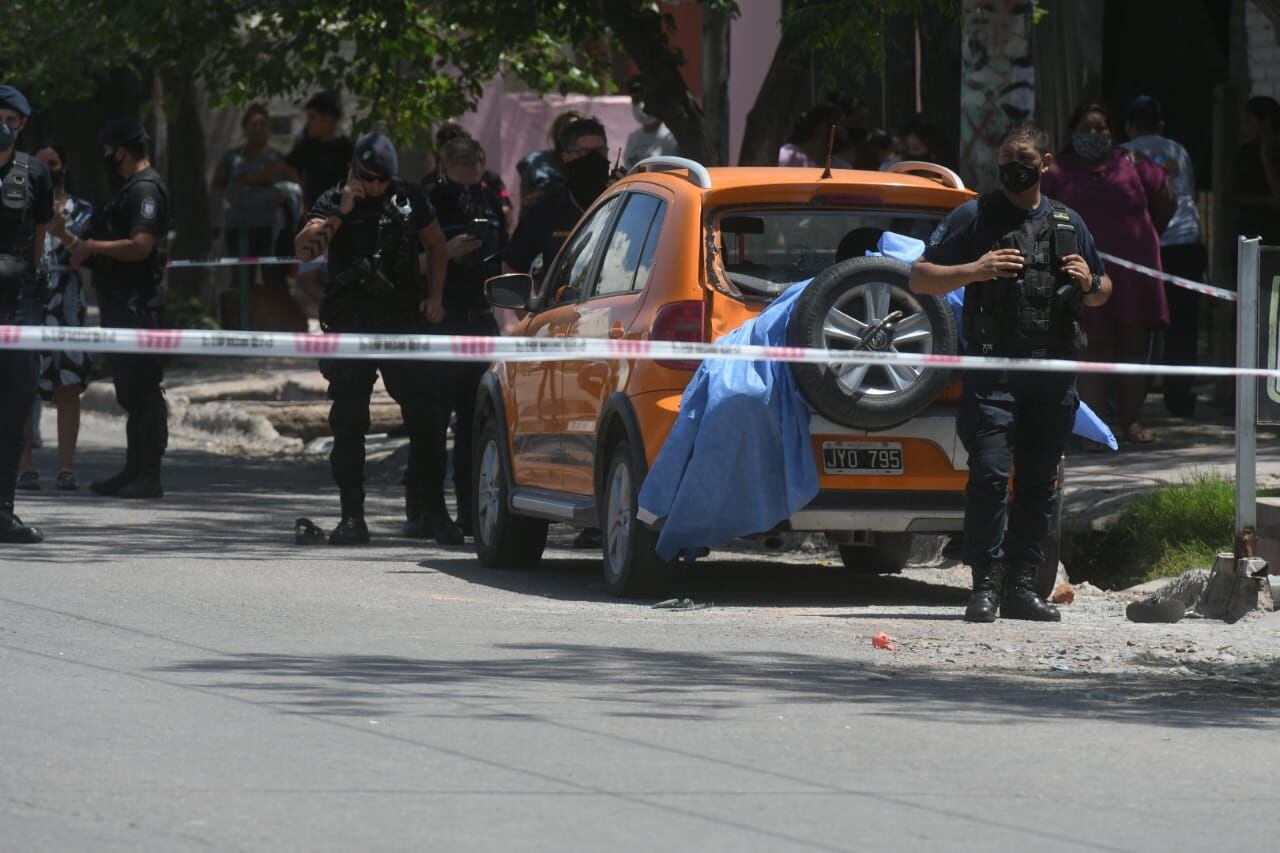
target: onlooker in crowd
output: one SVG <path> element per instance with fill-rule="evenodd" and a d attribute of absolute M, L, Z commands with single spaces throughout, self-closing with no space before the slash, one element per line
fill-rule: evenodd
<path fill-rule="evenodd" d="M 284 163 L 299 177 L 302 186 L 304 207 L 308 211 L 325 191 L 346 183 L 348 170 L 353 157 L 352 141 L 338 130 L 343 108 L 336 92 L 326 91 L 315 94 L 305 104 L 307 120 L 300 136 L 284 159 Z M 317 305 L 324 299 L 324 263 L 322 259 L 308 264 L 299 264 L 298 284 L 303 293 Z M 280 170 L 277 179 L 288 178 L 287 170 Z"/>
<path fill-rule="evenodd" d="M 252 104 L 246 109 L 241 122 L 246 144 L 226 151 L 214 173 L 215 222 L 222 220 L 228 254 L 235 257 L 273 256 L 278 208 L 284 199 L 274 186 L 287 163 L 283 154 L 269 145 L 270 135 L 269 112 L 263 104 Z M 241 266 L 232 271 L 238 284 L 242 302 L 241 324 L 244 324 L 251 284 L 256 270 L 261 270 L 264 283 L 279 289 L 284 289 L 284 266 L 259 267 Z"/>
<path fill-rule="evenodd" d="M 786 143 L 779 150 L 778 165 L 785 167 L 824 167 L 829 151 L 841 151 L 847 147 L 842 124 L 845 117 L 840 108 L 833 103 L 825 102 L 816 105 L 802 114 L 796 121 Z M 850 168 L 849 162 L 838 156 L 832 156 L 831 165 L 836 168 Z M 831 144 L 831 129 L 836 126 L 835 142 Z"/>
<path fill-rule="evenodd" d="M 870 112 L 861 98 L 838 92 L 828 95 L 828 100 L 840 109 L 843 115 L 841 126 L 841 137 L 844 147 L 835 151 L 835 155 L 845 162 L 856 165 L 860 157 L 864 155 L 865 147 L 870 131 Z"/>
<path fill-rule="evenodd" d="M 1072 139 L 1042 180 L 1044 194 L 1078 211 L 1096 238 L 1098 250 L 1156 269 L 1161 267 L 1159 235 L 1172 216 L 1177 201 L 1162 169 L 1143 155 L 1113 145 L 1114 130 L 1109 112 L 1098 104 L 1087 104 L 1077 109 L 1068 122 Z M 1154 279 L 1113 265 L 1110 272 L 1114 285 L 1113 297 L 1102 306 L 1087 308 L 1084 327 L 1088 337 L 1088 361 L 1145 363 L 1150 357 L 1152 330 L 1168 325 L 1168 309 L 1163 285 Z M 1088 373 L 1080 378 L 1082 397 L 1096 413 L 1104 413 L 1114 392 L 1117 405 L 1118 435 L 1122 441 L 1143 444 L 1152 442 L 1152 435 L 1140 424 L 1140 411 L 1149 386 L 1148 377 L 1128 375 L 1119 378 Z"/>
<path fill-rule="evenodd" d="M 902 160 L 900 153 L 898 140 L 894 136 L 884 129 L 875 129 L 869 132 L 866 143 L 859 148 L 861 164 L 856 167 L 882 171 L 889 169 L 892 165 Z"/>
<path fill-rule="evenodd" d="M 84 326 L 87 322 L 81 271 L 69 269 L 70 247 L 84 234 L 93 212 L 91 203 L 70 194 L 65 148 L 55 140 L 38 143 L 33 153 L 49 170 L 53 186 L 54 217 L 45 240 L 43 263 L 51 267 L 42 321 L 45 326 Z M 80 395 L 89 383 L 91 360 L 86 351 L 41 352 L 37 388 L 42 398 L 53 400 L 57 410 L 59 470 L 55 483 L 57 490 L 74 491 L 79 488 L 73 468 L 80 423 Z M 32 457 L 33 436 L 29 435 L 22 459 L 18 488 L 40 489 L 39 476 Z"/>
<path fill-rule="evenodd" d="M 1202 240 L 1199 212 L 1196 203 L 1196 186 L 1192 161 L 1182 145 L 1162 135 L 1164 124 L 1161 105 L 1154 97 L 1144 95 L 1135 99 L 1129 107 L 1126 128 L 1130 140 L 1125 147 L 1143 154 L 1163 170 L 1177 197 L 1176 211 L 1161 235 L 1161 261 L 1164 272 L 1197 281 L 1204 281 L 1208 256 Z M 1166 283 L 1164 287 L 1169 310 L 1170 325 L 1165 334 L 1165 364 L 1198 364 L 1199 314 L 1201 297 L 1193 291 Z M 1180 417 L 1194 417 L 1196 402 L 1190 376 L 1167 376 L 1162 379 L 1164 405 L 1170 413 Z"/>
<path fill-rule="evenodd" d="M 915 114 L 905 123 L 900 134 L 902 142 L 904 160 L 928 162 L 946 166 L 952 166 L 951 146 L 942 130 L 931 122 L 922 114 Z"/>
<path fill-rule="evenodd" d="M 448 260 L 443 299 L 445 320 L 432 331 L 449 334 L 492 336 L 500 332 L 483 293 L 484 280 L 498 272 L 497 256 L 505 247 L 508 237 L 503 227 L 503 213 L 497 199 L 484 184 L 486 157 L 481 145 L 466 135 L 450 140 L 438 151 L 442 177 L 431 186 L 430 197 L 446 239 L 445 247 Z M 446 421 L 451 410 L 456 417 L 452 471 L 458 514 L 457 523 L 466 536 L 472 535 L 472 516 L 471 443 L 474 411 L 479 384 L 489 365 L 472 361 L 458 366 L 452 399 L 444 401 Z"/>
<path fill-rule="evenodd" d="M 563 152 L 560 140 L 564 130 L 571 123 L 586 117 L 574 109 L 558 115 L 549 129 L 550 148 L 533 152 L 518 162 L 517 169 L 520 179 L 520 218 L 536 202 L 562 188 L 565 182 Z"/>
<path fill-rule="evenodd" d="M 470 133 L 458 123 L 448 121 L 435 133 L 435 150 L 432 158 L 434 162 L 423 180 L 424 187 L 430 191 L 433 182 L 444 177 L 445 167 L 442 161 L 442 151 L 454 139 L 473 139 Z M 500 176 L 489 168 L 484 168 L 479 185 L 492 203 L 499 210 L 501 217 L 501 228 L 505 236 L 510 230 L 510 217 L 513 207 L 509 190 Z M 481 159 L 486 159 L 481 148 Z"/>
<path fill-rule="evenodd" d="M 656 156 L 675 155 L 679 152 L 679 146 L 674 136 L 661 120 L 647 113 L 641 91 L 642 85 L 639 77 L 633 77 L 629 84 L 633 115 L 640 127 L 630 133 L 627 139 L 622 160 L 624 166 L 628 171 L 643 159 Z"/>
<path fill-rule="evenodd" d="M 1280 102 L 1269 96 L 1256 96 L 1245 103 L 1242 124 L 1243 143 L 1235 156 L 1231 192 L 1225 195 L 1226 203 L 1239 208 L 1237 226 L 1233 233 L 1261 237 L 1265 245 L 1280 245 Z"/>

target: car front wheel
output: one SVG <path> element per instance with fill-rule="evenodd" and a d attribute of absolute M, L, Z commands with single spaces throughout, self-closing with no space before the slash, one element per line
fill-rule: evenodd
<path fill-rule="evenodd" d="M 509 474 L 506 470 L 501 447 L 504 437 L 496 421 L 490 418 L 483 428 L 473 466 L 475 487 L 473 500 L 474 538 L 477 555 L 482 565 L 491 568 L 533 568 L 540 562 L 548 534 L 548 521 L 514 514 L 509 510 L 508 491 Z"/>
<path fill-rule="evenodd" d="M 631 449 L 627 441 L 620 441 L 614 447 L 610 456 L 601 499 L 603 563 L 605 583 L 611 593 L 625 597 L 635 597 L 662 593 L 670 583 L 673 572 L 673 562 L 662 559 L 655 551 L 658 534 L 637 520 L 638 498 L 641 482 L 638 476 Z"/>

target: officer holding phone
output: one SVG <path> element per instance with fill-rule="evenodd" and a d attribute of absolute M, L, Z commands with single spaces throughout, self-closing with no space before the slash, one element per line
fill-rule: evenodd
<path fill-rule="evenodd" d="M 444 291 L 445 320 L 432 329 L 443 334 L 498 336 L 499 328 L 482 291 L 485 278 L 499 273 L 499 257 L 507 242 L 502 213 L 482 183 L 486 159 L 481 144 L 470 138 L 455 138 L 440 148 L 441 177 L 430 189 L 430 197 L 445 235 L 448 265 Z M 453 477 L 458 504 L 458 524 L 466 535 L 472 535 L 471 437 L 477 390 L 487 365 L 479 361 L 458 365 L 451 409 L 457 416 L 454 442 Z"/>

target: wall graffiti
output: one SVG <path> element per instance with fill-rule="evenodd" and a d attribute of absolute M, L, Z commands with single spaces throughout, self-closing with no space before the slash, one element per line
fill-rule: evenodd
<path fill-rule="evenodd" d="M 964 19 L 962 41 L 961 134 L 960 171 L 966 182 L 975 189 L 985 191 L 996 187 L 995 159 L 1000 136 L 1011 123 L 1032 118 L 1035 107 L 1035 74 L 1031 42 L 1033 3 L 1029 0 L 964 0 Z"/>

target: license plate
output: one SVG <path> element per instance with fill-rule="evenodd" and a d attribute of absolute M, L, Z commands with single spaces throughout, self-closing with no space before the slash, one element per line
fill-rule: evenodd
<path fill-rule="evenodd" d="M 903 455 L 900 443 L 877 442 L 824 441 L 822 447 L 824 470 L 826 474 L 876 476 L 894 476 L 903 474 Z"/>

